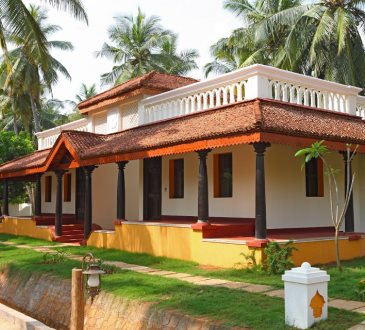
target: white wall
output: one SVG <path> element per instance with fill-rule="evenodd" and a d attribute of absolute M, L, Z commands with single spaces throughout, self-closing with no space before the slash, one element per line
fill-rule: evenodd
<path fill-rule="evenodd" d="M 324 177 L 325 197 L 305 197 L 305 171 L 301 169 L 302 159 L 295 158 L 294 154 L 299 148 L 280 145 L 272 145 L 265 153 L 266 187 L 267 225 L 268 229 L 281 228 L 321 227 L 332 226 L 330 215 L 328 185 L 326 176 Z M 207 165 L 208 169 L 209 193 L 209 212 L 211 217 L 228 217 L 255 218 L 255 154 L 251 145 L 241 145 L 232 147 L 216 149 L 208 155 Z M 196 153 L 181 154 L 163 158 L 162 193 L 162 215 L 178 215 L 197 216 L 197 198 L 198 158 Z M 233 198 L 213 198 L 213 153 L 233 152 Z M 185 170 L 185 190 L 183 199 L 170 199 L 168 189 L 168 159 L 184 158 Z M 365 175 L 363 173 L 354 189 L 355 202 L 355 216 L 356 230 L 365 230 L 364 220 L 360 223 L 360 214 L 365 217 L 365 207 L 361 201 L 365 196 Z M 340 192 L 344 191 L 343 177 L 344 165 L 342 157 L 338 152 L 333 152 L 328 156 L 332 167 L 339 169 L 338 179 Z M 362 157 L 361 165 L 365 167 L 365 159 Z M 341 202 L 344 194 L 340 193 Z"/>
<path fill-rule="evenodd" d="M 324 176 L 324 197 L 306 197 L 305 184 L 305 171 L 301 169 L 301 163 L 304 159 L 294 157 L 295 152 L 300 148 L 291 147 L 280 145 L 273 145 L 265 152 L 266 194 L 267 216 L 267 224 L 268 228 L 282 228 L 321 227 L 332 226 L 330 215 L 328 184 L 326 176 Z M 337 152 L 332 152 L 329 156 L 328 160 L 332 167 L 338 169 L 343 170 L 343 163 L 342 156 Z M 339 175 L 339 189 L 343 193 L 343 171 Z"/>
<path fill-rule="evenodd" d="M 252 147 L 245 145 L 232 147 L 216 149 L 209 153 L 207 161 L 208 177 L 209 203 L 209 210 L 210 216 L 219 217 L 229 217 L 250 218 L 254 218 L 254 205 L 255 197 L 253 193 L 254 185 L 254 177 L 251 176 L 254 171 L 254 158 Z M 162 215 L 176 215 L 197 216 L 198 204 L 197 205 L 198 193 L 198 172 L 199 162 L 197 153 L 187 153 L 189 154 L 176 155 L 163 158 L 162 165 Z M 233 197 L 229 198 L 213 197 L 213 155 L 217 153 L 225 153 L 228 152 L 233 152 L 232 164 L 233 180 Z M 168 190 L 169 184 L 169 159 L 184 158 L 184 198 L 180 199 L 170 199 Z"/>
<path fill-rule="evenodd" d="M 121 129 L 123 130 L 131 128 L 137 126 L 139 117 L 138 112 L 138 105 L 137 101 L 132 103 L 124 104 L 121 109 Z"/>
<path fill-rule="evenodd" d="M 55 208 L 57 189 L 57 184 L 56 177 L 54 172 L 45 172 L 41 178 L 41 188 L 42 192 L 41 211 L 43 213 L 48 213 L 55 214 Z M 63 214 L 75 214 L 76 194 L 76 171 L 73 169 L 67 171 L 71 174 L 71 202 L 64 202 L 64 193 L 63 191 L 64 185 L 62 182 L 62 199 L 63 203 L 62 206 L 62 210 Z M 51 202 L 45 202 L 45 176 L 52 176 L 52 195 Z"/>
<path fill-rule="evenodd" d="M 28 217 L 32 216 L 32 205 L 28 203 L 22 203 L 20 204 L 9 204 L 9 212 L 10 216 L 19 217 Z"/>
<path fill-rule="evenodd" d="M 93 222 L 99 225 L 104 229 L 114 229 L 113 221 L 117 219 L 117 183 L 118 171 L 116 163 L 112 163 L 99 166 L 99 167 L 94 170 L 92 178 L 92 184 Z M 139 161 L 131 161 L 126 165 L 125 172 L 126 209 L 126 220 L 138 220 L 142 218 L 139 213 L 139 190 L 140 180 Z"/>
<path fill-rule="evenodd" d="M 364 173 L 365 167 L 365 155 L 359 154 L 354 157 L 353 163 L 353 173 L 355 173 L 355 178 L 353 191 L 354 203 L 355 228 L 356 231 L 365 232 L 365 171 Z"/>

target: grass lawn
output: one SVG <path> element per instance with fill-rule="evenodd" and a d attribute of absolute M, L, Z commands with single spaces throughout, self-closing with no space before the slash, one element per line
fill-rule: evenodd
<path fill-rule="evenodd" d="M 249 270 L 223 269 L 204 267 L 196 263 L 192 262 L 153 256 L 146 254 L 131 253 L 124 251 L 81 246 L 72 246 L 70 247 L 59 248 L 70 253 L 83 255 L 87 252 L 91 252 L 98 258 L 109 261 L 121 261 L 160 269 L 186 273 L 223 279 L 259 284 L 269 285 L 279 288 L 283 287 L 283 283 L 280 275 L 268 275 L 264 273 L 254 272 Z M 365 258 L 361 258 L 356 260 L 343 262 L 344 272 L 339 272 L 335 266 L 321 266 L 322 269 L 326 269 L 331 276 L 331 280 L 329 283 L 329 296 L 332 298 L 338 298 L 352 300 L 359 300 L 355 291 L 360 280 L 365 279 Z M 19 237 L 10 235 L 0 234 L 0 241 L 10 241 L 18 244 L 39 245 L 49 245 L 55 242 L 51 242 L 25 237 Z"/>
<path fill-rule="evenodd" d="M 284 301 L 278 298 L 268 297 L 261 294 L 257 294 L 223 288 L 213 287 L 197 286 L 177 280 L 137 273 L 129 271 L 120 271 L 119 273 L 103 276 L 103 290 L 121 297 L 155 302 L 157 308 L 178 310 L 188 314 L 207 317 L 224 322 L 228 325 L 243 326 L 253 329 L 290 329 L 284 325 Z M 63 264 L 51 265 L 42 264 L 42 254 L 28 249 L 22 249 L 11 246 L 0 245 L 0 266 L 8 264 L 11 272 L 20 273 L 27 277 L 34 272 L 48 272 L 59 277 L 70 278 L 72 267 L 80 267 L 80 262 L 67 260 Z M 346 329 L 364 320 L 365 316 L 359 314 L 336 309 L 329 309 L 329 320 L 317 325 L 312 329 L 330 329 L 339 330 Z M 146 256 L 143 257 L 148 260 Z"/>
<path fill-rule="evenodd" d="M 0 241 L 3 242 L 10 242 L 21 245 L 40 246 L 50 245 L 54 245 L 59 244 L 58 242 L 54 242 L 45 240 L 28 237 L 22 236 L 16 236 L 8 234 L 2 234 L 4 233 L 0 234 Z"/>

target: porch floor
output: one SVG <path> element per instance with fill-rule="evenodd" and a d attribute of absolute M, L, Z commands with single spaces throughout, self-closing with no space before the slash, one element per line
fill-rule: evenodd
<path fill-rule="evenodd" d="M 209 221 L 213 228 L 215 228 L 213 235 L 205 236 L 204 234 L 202 238 L 224 241 L 228 241 L 240 243 L 255 241 L 256 239 L 252 230 L 254 231 L 254 219 L 232 219 L 217 218 Z M 291 240 L 298 242 L 299 241 L 309 241 L 318 240 L 333 239 L 334 235 L 334 228 L 330 227 L 313 227 L 311 228 L 294 228 L 272 229 L 267 229 L 267 239 L 271 241 L 276 241 L 281 242 Z M 147 224 L 180 225 L 192 225 L 196 223 L 196 219 L 184 218 L 178 219 L 167 219 L 151 221 L 143 221 Z M 361 238 L 365 233 L 359 232 L 340 232 L 339 234 L 342 239 L 356 240 Z M 251 228 L 243 227 L 249 224 L 253 225 Z"/>

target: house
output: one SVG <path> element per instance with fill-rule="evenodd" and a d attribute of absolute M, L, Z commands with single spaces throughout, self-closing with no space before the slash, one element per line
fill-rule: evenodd
<path fill-rule="evenodd" d="M 0 231 L 68 242 L 82 242 L 87 245 L 142 252 L 227 267 L 244 260 L 241 254 L 254 249 L 258 260 L 263 257 L 263 248 L 269 239 L 284 242 L 292 239 L 298 249 L 294 255 L 295 262 L 327 263 L 335 260 L 333 234 L 329 205 L 329 189 L 321 160 L 313 160 L 301 171 L 302 160 L 294 157 L 295 151 L 321 139 L 332 151 L 329 157 L 332 166 L 341 170 L 340 191 L 344 191 L 345 167 L 350 165 L 356 173 L 355 185 L 340 240 L 342 259 L 365 256 L 365 161 L 365 97 L 359 96 L 361 89 L 298 74 L 262 65 L 254 65 L 215 78 L 202 81 L 153 72 L 114 87 L 79 104 L 79 109 L 85 118 L 37 134 L 39 150 L 32 154 L 0 165 L 0 178 L 4 183 L 3 220 Z M 7 189 L 13 180 L 36 181 L 36 200 L 33 218 L 12 217 L 8 210 Z M 344 152 L 348 143 L 360 146 L 352 164 L 348 164 Z"/>

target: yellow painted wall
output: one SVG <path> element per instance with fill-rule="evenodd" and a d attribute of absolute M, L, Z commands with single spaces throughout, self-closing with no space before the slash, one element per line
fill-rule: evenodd
<path fill-rule="evenodd" d="M 51 233 L 48 228 L 41 228 L 36 226 L 36 222 L 29 218 L 20 218 L 6 217 L 0 225 L 0 233 L 10 234 L 14 235 L 25 236 L 52 241 Z"/>
<path fill-rule="evenodd" d="M 307 261 L 313 264 L 324 264 L 336 261 L 335 250 L 335 240 L 321 240 L 323 241 L 299 242 L 295 243 L 295 245 L 298 249 L 298 251 L 294 251 L 293 256 L 293 260 L 296 265 L 300 265 L 302 262 Z M 356 258 L 365 256 L 365 238 L 361 238 L 360 240 L 356 240 L 350 241 L 347 239 L 340 239 L 340 256 L 341 260 L 348 260 Z"/>
<path fill-rule="evenodd" d="M 190 261 L 194 261 L 201 264 L 210 265 L 221 267 L 232 267 L 236 264 L 244 261 L 244 257 L 240 255 L 243 252 L 248 253 L 249 249 L 246 245 L 214 243 L 202 241 L 202 236 L 201 232 L 194 231 L 190 228 L 175 227 L 132 224 L 124 224 L 120 226 L 116 226 L 114 233 L 93 232 L 86 245 L 106 248 L 110 248 L 141 253 L 148 253 L 157 256 L 162 256 Z M 261 252 L 257 251 L 257 261 L 261 260 Z"/>
<path fill-rule="evenodd" d="M 198 231 L 193 231 L 190 227 L 161 226 L 141 224 L 125 224 L 117 226 L 115 232 L 93 232 L 90 237 L 87 244 L 91 246 L 124 250 L 129 252 L 146 253 L 158 256 L 162 256 L 196 262 L 205 265 L 209 265 L 228 268 L 233 267 L 239 263 L 244 263 L 245 259 L 240 253 L 248 254 L 251 250 L 245 245 L 220 242 L 211 242 L 202 240 L 202 233 Z M 293 261 L 298 266 L 305 261 L 315 264 L 323 264 L 335 261 L 334 240 L 323 240 L 319 241 L 298 242 L 294 245 L 299 249 L 293 253 Z M 341 257 L 342 260 L 346 260 L 365 256 L 365 237 L 358 240 L 350 241 L 347 239 L 340 239 Z M 263 253 L 262 249 L 257 249 L 256 256 L 257 262 L 262 261 Z"/>
<path fill-rule="evenodd" d="M 162 226 L 139 224 L 124 224 L 120 226 L 116 226 L 116 231 L 111 233 L 101 232 L 93 232 L 90 237 L 87 244 L 90 246 L 118 249 L 132 252 L 143 253 L 148 253 L 157 256 L 162 256 L 196 262 L 203 264 L 221 267 L 233 267 L 236 263 L 244 262 L 244 258 L 241 253 L 248 253 L 249 249 L 246 245 L 232 244 L 227 244 L 202 241 L 202 232 L 194 231 L 188 227 Z M 261 261 L 261 252 L 257 251 L 257 260 Z"/>

